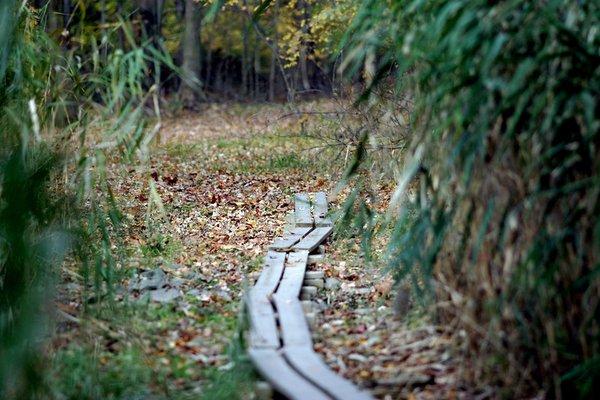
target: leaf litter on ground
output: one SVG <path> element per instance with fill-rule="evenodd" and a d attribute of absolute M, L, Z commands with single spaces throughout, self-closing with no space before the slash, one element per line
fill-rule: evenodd
<path fill-rule="evenodd" d="M 53 343 L 59 353 L 78 348 L 96 348 L 102 369 L 115 368 L 115 355 L 134 349 L 140 349 L 142 363 L 160 379 L 145 381 L 143 390 L 169 398 L 215 394 L 214 385 L 227 384 L 240 388 L 220 391 L 241 398 L 252 398 L 255 375 L 244 373 L 223 378 L 222 374 L 236 371 L 236 364 L 247 360 L 232 357 L 231 340 L 236 335 L 243 293 L 258 275 L 267 246 L 281 233 L 293 204 L 293 194 L 299 192 L 333 191 L 343 168 L 333 169 L 328 153 L 300 150 L 318 148 L 319 142 L 303 135 L 295 120 L 286 119 L 278 125 L 273 123 L 285 110 L 272 106 L 263 108 L 221 105 L 210 107 L 207 113 L 168 120 L 146 168 L 133 168 L 114 165 L 110 172 L 110 183 L 124 214 L 126 263 L 120 266 L 122 281 L 112 306 L 97 304 L 92 312 L 83 314 L 82 282 L 70 268 L 57 298 L 61 310 L 74 319 L 61 322 Z M 333 369 L 381 398 L 461 398 L 455 365 L 449 351 L 449 334 L 416 312 L 403 321 L 395 320 L 392 303 L 393 291 L 390 278 L 373 267 L 366 268 L 356 239 L 340 239 L 329 248 L 325 261 L 316 267 L 325 271 L 325 288 L 319 290 L 314 336 L 316 349 Z M 389 190 L 382 190 L 382 196 L 389 200 Z"/>

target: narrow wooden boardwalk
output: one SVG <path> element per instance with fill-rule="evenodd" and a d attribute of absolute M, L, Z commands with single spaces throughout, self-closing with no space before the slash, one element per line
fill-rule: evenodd
<path fill-rule="evenodd" d="M 274 242 L 269 249 L 262 272 L 254 287 L 249 292 L 246 303 L 250 320 L 249 345 L 248 353 L 260 374 L 272 385 L 277 392 L 292 400 L 317 400 L 324 399 L 347 400 L 368 400 L 372 398 L 368 393 L 360 390 L 350 382 L 332 372 L 314 350 L 308 322 L 304 314 L 300 298 L 308 264 L 320 258 L 312 254 L 328 239 L 332 231 L 332 223 L 328 216 L 328 207 L 325 193 L 316 193 L 312 201 L 307 193 L 295 195 L 295 226 Z"/>

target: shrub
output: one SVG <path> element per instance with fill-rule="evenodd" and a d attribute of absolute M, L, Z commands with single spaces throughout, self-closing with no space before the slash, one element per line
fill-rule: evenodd
<path fill-rule="evenodd" d="M 390 242 L 390 262 L 400 278 L 413 275 L 416 289 L 437 295 L 438 317 L 468 333 L 463 355 L 474 365 L 465 369 L 466 379 L 502 386 L 509 396 L 530 395 L 542 390 L 554 397 L 586 397 L 599 390 L 600 374 L 600 255 L 600 162 L 598 157 L 600 73 L 599 34 L 600 7 L 597 2 L 554 0 L 540 2 L 464 0 L 440 1 L 364 1 L 345 42 L 349 56 L 347 64 L 355 73 L 363 67 L 373 88 L 391 72 L 402 89 L 415 95 L 412 147 L 415 161 L 407 167 L 407 174 L 420 182 L 423 193 L 415 210 L 400 212 L 395 223 L 398 228 Z M 401 187 L 395 198 L 402 199 Z"/>
<path fill-rule="evenodd" d="M 100 56 L 95 37 L 81 30 L 82 42 L 91 45 L 61 49 L 45 31 L 43 11 L 32 8 L 28 2 L 3 0 L 0 6 L 0 398 L 32 398 L 45 392 L 41 348 L 54 314 L 52 299 L 54 284 L 66 255 L 76 251 L 86 290 L 93 282 L 98 295 L 110 292 L 117 261 L 113 244 L 119 239 L 120 216 L 105 176 L 107 160 L 131 159 L 149 146 L 153 134 L 148 134 L 144 107 L 151 93 L 156 95 L 156 87 L 145 88 L 146 73 L 155 60 L 170 64 L 169 57 L 148 45 L 138 46 L 132 37 L 127 50 L 117 49 L 105 58 Z M 125 34 L 131 30 L 123 23 Z"/>

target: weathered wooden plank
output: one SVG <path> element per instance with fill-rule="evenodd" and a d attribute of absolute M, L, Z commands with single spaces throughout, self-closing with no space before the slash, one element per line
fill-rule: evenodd
<path fill-rule="evenodd" d="M 256 285 L 251 289 L 247 299 L 247 305 L 250 322 L 250 346 L 254 347 L 269 348 L 275 349 L 280 347 L 279 332 L 277 326 L 274 309 L 270 301 L 270 297 L 277 287 L 283 273 L 286 257 L 285 253 L 272 252 L 268 252 L 263 270 L 257 281 Z"/>
<path fill-rule="evenodd" d="M 284 345 L 291 344 L 306 344 L 310 345 L 312 341 L 310 333 L 299 299 L 299 297 L 307 265 L 308 255 L 308 251 L 301 251 L 289 254 L 284 273 L 276 292 L 273 296 L 275 307 L 279 315 L 279 322 L 282 338 Z"/>
<path fill-rule="evenodd" d="M 250 348 L 248 352 L 251 359 L 258 370 L 275 388 L 281 394 L 292 400 L 330 400 L 331 398 L 309 382 L 289 365 L 277 350 L 271 349 L 262 349 Z"/>
<path fill-rule="evenodd" d="M 282 238 L 276 239 L 274 243 L 269 246 L 269 250 L 280 251 L 288 251 L 297 243 L 307 235 L 313 228 L 311 227 L 300 227 L 292 229 L 290 232 L 286 232 Z"/>
<path fill-rule="evenodd" d="M 295 216 L 294 211 L 288 211 L 290 212 L 286 213 L 284 225 L 284 232 L 287 232 L 292 231 L 295 227 L 296 229 L 295 220 Z"/>
<path fill-rule="evenodd" d="M 314 227 L 314 222 L 313 217 L 311 213 L 311 205 L 309 197 L 307 194 L 295 194 L 295 222 L 297 227 Z"/>
<path fill-rule="evenodd" d="M 247 304 L 250 323 L 250 329 L 249 346 L 256 348 L 269 348 L 276 349 L 280 347 L 279 331 L 277 325 L 274 309 L 268 298 L 255 296 L 248 296 Z"/>
<path fill-rule="evenodd" d="M 360 390 L 350 382 L 335 374 L 314 351 L 311 346 L 302 345 L 304 346 L 285 346 L 283 350 L 285 359 L 302 375 L 324 391 L 333 398 L 337 400 L 373 400 L 372 396 L 366 392 Z"/>
<path fill-rule="evenodd" d="M 275 295 L 283 299 L 297 299 L 299 295 L 307 266 L 308 255 L 308 251 L 298 251 L 287 254 L 288 256 L 284 271 Z"/>
<path fill-rule="evenodd" d="M 330 227 L 321 227 L 313 229 L 312 231 L 296 244 L 293 246 L 293 250 L 299 251 L 303 250 L 311 252 L 319 246 L 322 242 L 326 240 L 331 233 L 333 229 L 330 225 Z"/>
<path fill-rule="evenodd" d="M 269 251 L 265 258 L 263 269 L 255 285 L 250 292 L 253 294 L 264 294 L 269 295 L 274 292 L 282 277 L 287 254 L 273 251 Z"/>
<path fill-rule="evenodd" d="M 319 192 L 314 195 L 313 210 L 313 214 L 316 227 L 325 227 L 333 225 L 331 220 L 328 215 L 328 206 L 326 194 L 323 192 Z"/>
<path fill-rule="evenodd" d="M 313 350 L 310 330 L 299 299 L 309 259 L 309 253 L 317 248 L 332 232 L 331 222 L 327 216 L 327 201 L 324 193 L 317 193 L 315 197 L 314 212 L 312 214 L 308 196 L 304 194 L 296 195 L 295 208 L 295 228 L 271 245 L 265 262 L 265 266 L 255 285 L 249 292 L 247 302 L 251 322 L 249 354 L 258 371 L 269 381 L 278 392 L 292 400 L 320 400 L 324 399 L 373 400 L 369 394 L 361 391 L 350 382 L 335 374 Z M 313 229 L 315 222 L 318 227 Z"/>
<path fill-rule="evenodd" d="M 282 340 L 285 346 L 290 345 L 312 345 L 312 339 L 309 327 L 300 302 L 299 298 L 293 299 L 285 299 L 281 297 L 276 293 L 274 296 L 274 300 L 275 306 L 279 315 L 279 320 Z"/>

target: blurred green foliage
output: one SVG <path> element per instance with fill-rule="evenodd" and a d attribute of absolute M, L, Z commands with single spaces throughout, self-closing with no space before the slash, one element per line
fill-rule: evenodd
<path fill-rule="evenodd" d="M 412 185 L 400 185 L 394 197 L 400 205 L 408 203 L 405 191 L 412 187 L 418 194 L 413 205 L 401 207 L 393 220 L 395 231 L 389 245 L 389 261 L 399 279 L 410 278 L 417 293 L 446 306 L 438 310 L 438 317 L 469 333 L 464 356 L 474 365 L 465 371 L 470 383 L 499 385 L 508 397 L 530 396 L 542 390 L 555 398 L 589 397 L 599 391 L 600 367 L 600 219 L 599 109 L 600 81 L 600 5 L 593 1 L 478 1 L 364 0 L 343 45 L 347 52 L 346 72 L 362 73 L 369 87 L 362 98 L 374 101 L 373 91 L 395 76 L 399 93 L 408 93 L 416 100 L 412 116 L 412 160 L 408 156 L 405 175 Z"/>
<path fill-rule="evenodd" d="M 64 207 L 68 206 L 68 199 L 50 195 L 48 188 L 53 169 L 57 163 L 56 156 L 43 147 L 23 151 L 19 146 L 9 150 L 3 150 L 0 156 L 0 333 L 0 395 L 4 398 L 30 398 L 43 387 L 39 368 L 41 360 L 39 347 L 52 316 L 52 308 L 46 301 L 53 296 L 53 284 L 57 275 L 57 269 L 72 244 L 73 238 L 60 217 Z"/>
<path fill-rule="evenodd" d="M 125 49 L 115 48 L 105 57 L 86 29 L 71 28 L 86 45 L 63 48 L 45 32 L 45 8 L 37 9 L 22 1 L 3 1 L 0 5 L 0 199 L 0 397 L 17 399 L 43 397 L 47 390 L 43 375 L 44 354 L 41 350 L 55 313 L 53 301 L 54 286 L 66 255 L 78 259 L 85 292 L 94 290 L 97 297 L 111 292 L 117 264 L 120 216 L 106 178 L 106 162 L 120 157 L 133 161 L 136 155 L 143 158 L 151 139 L 144 106 L 156 89 L 146 84 L 147 73 L 157 60 L 167 64 L 171 62 L 169 56 L 147 44 L 138 45 L 128 23 L 122 22 L 119 28 L 129 40 Z"/>

